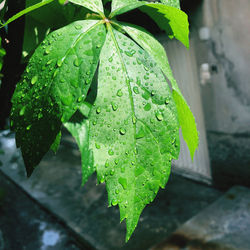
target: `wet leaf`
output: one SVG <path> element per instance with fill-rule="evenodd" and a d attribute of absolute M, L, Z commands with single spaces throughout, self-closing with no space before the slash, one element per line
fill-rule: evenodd
<path fill-rule="evenodd" d="M 187 103 L 180 90 L 171 70 L 165 50 L 162 46 L 152 35 L 138 27 L 132 25 L 124 24 L 123 28 L 132 38 L 136 40 L 138 44 L 148 52 L 162 70 L 167 77 L 171 83 L 173 91 L 173 97 L 175 101 L 177 108 L 178 116 L 181 128 L 182 128 L 182 134 L 188 146 L 192 160 L 195 152 L 198 147 L 199 142 L 199 138 L 194 116 L 193 115 Z"/>
<path fill-rule="evenodd" d="M 86 97 L 89 88 L 97 67 L 100 51 L 105 39 L 105 27 L 96 20 L 88 20 L 75 22 L 50 34 L 38 48 L 30 60 L 23 77 L 22 81 L 18 84 L 12 99 L 13 106 L 11 115 L 12 127 L 15 131 L 17 144 L 21 148 L 28 174 L 29 176 L 35 167 L 40 161 L 55 140 L 60 130 L 62 122 L 67 122 L 75 112 L 80 103 L 79 100 L 83 101 Z"/>
<path fill-rule="evenodd" d="M 137 224 L 140 215 L 144 207 L 154 199 L 160 187 L 164 187 L 169 177 L 171 160 L 178 158 L 179 150 L 179 127 L 176 108 L 166 81 L 160 69 L 146 51 L 142 50 L 137 44 L 127 37 L 110 27 L 104 47 L 101 54 L 98 81 L 98 95 L 90 114 L 90 148 L 93 152 L 95 166 L 99 182 L 106 182 L 110 206 L 118 203 L 122 220 L 126 218 L 127 230 L 127 240 L 129 239 Z M 113 95 L 122 91 L 123 95 Z M 168 105 L 165 104 L 166 97 L 169 101 Z M 145 109 L 149 104 L 151 108 Z M 115 103 L 116 109 L 112 108 Z M 112 78 L 115 74 L 116 79 Z"/>

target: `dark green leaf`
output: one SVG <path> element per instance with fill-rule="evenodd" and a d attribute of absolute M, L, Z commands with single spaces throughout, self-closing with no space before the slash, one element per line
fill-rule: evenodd
<path fill-rule="evenodd" d="M 11 117 L 12 122 L 12 126 L 16 132 L 16 136 L 17 146 L 21 148 L 28 174 L 30 175 L 36 166 L 55 140 L 60 130 L 61 122 L 67 122 L 85 98 L 97 67 L 100 52 L 104 42 L 106 34 L 105 26 L 96 20 L 89 20 L 85 21 L 79 21 L 58 30 L 50 34 L 35 52 L 30 61 L 23 76 L 23 80 L 17 85 L 12 101 L 13 105 Z"/>
<path fill-rule="evenodd" d="M 93 150 L 94 160 L 99 182 L 106 182 L 110 206 L 119 204 L 121 220 L 126 218 L 127 230 L 126 240 L 129 239 L 137 224 L 140 215 L 144 207 L 154 199 L 160 187 L 164 187 L 168 179 L 172 160 L 178 158 L 179 150 L 179 127 L 176 108 L 167 83 L 161 71 L 147 53 L 131 40 L 118 31 L 114 30 L 109 26 L 109 32 L 101 54 L 98 85 L 98 95 L 90 114 L 90 149 Z"/>

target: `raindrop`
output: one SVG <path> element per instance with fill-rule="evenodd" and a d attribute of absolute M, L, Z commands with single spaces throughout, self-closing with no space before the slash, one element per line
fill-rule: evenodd
<path fill-rule="evenodd" d="M 116 172 L 112 169 L 110 172 L 110 174 L 112 177 L 115 173 Z"/>
<path fill-rule="evenodd" d="M 117 188 L 115 191 L 116 194 L 119 194 L 119 190 Z"/>
<path fill-rule="evenodd" d="M 163 119 L 163 115 L 159 112 L 157 112 L 156 115 L 156 117 L 158 121 L 162 121 Z"/>
<path fill-rule="evenodd" d="M 31 126 L 32 125 L 30 125 L 26 127 L 26 130 L 30 130 Z"/>
<path fill-rule="evenodd" d="M 150 111 L 151 109 L 151 104 L 149 103 L 147 103 L 144 108 L 145 111 Z"/>
<path fill-rule="evenodd" d="M 21 117 L 22 116 L 23 116 L 25 112 L 26 106 L 23 106 L 19 113 Z"/>
<path fill-rule="evenodd" d="M 127 188 L 127 179 L 122 177 L 121 176 L 118 180 L 118 181 L 122 186 L 125 191 Z"/>
<path fill-rule="evenodd" d="M 126 133 L 126 129 L 124 128 L 120 128 L 120 133 L 121 135 L 125 135 Z"/>
<path fill-rule="evenodd" d="M 156 94 L 154 90 L 151 91 L 151 96 L 154 96 Z"/>
<path fill-rule="evenodd" d="M 107 160 L 105 163 L 105 168 L 108 168 L 109 166 L 109 162 Z"/>
<path fill-rule="evenodd" d="M 76 30 L 78 30 L 82 29 L 82 26 L 78 24 L 76 25 L 75 26 Z"/>
<path fill-rule="evenodd" d="M 169 104 L 169 100 L 168 97 L 165 101 L 165 104 L 168 105 Z"/>
<path fill-rule="evenodd" d="M 116 104 L 113 102 L 111 102 L 112 107 L 113 111 L 116 111 L 118 108 L 117 104 Z"/>
<path fill-rule="evenodd" d="M 73 66 L 79 67 L 80 63 L 79 64 L 79 60 L 80 59 L 76 58 L 73 63 L 75 65 Z"/>
<path fill-rule="evenodd" d="M 135 94 L 139 94 L 139 91 L 138 87 L 135 86 L 133 89 L 133 90 Z"/>
<path fill-rule="evenodd" d="M 61 67 L 63 62 L 60 58 L 57 62 L 57 66 L 60 67 Z"/>
<path fill-rule="evenodd" d="M 100 149 L 101 148 L 99 144 L 95 143 L 95 145 L 96 149 Z"/>
<path fill-rule="evenodd" d="M 99 114 L 101 113 L 101 108 L 99 106 L 96 110 L 96 113 Z"/>
<path fill-rule="evenodd" d="M 111 148 L 110 150 L 109 148 L 108 153 L 110 156 L 114 155 L 114 152 Z"/>
<path fill-rule="evenodd" d="M 114 61 L 113 60 L 113 57 L 111 57 L 107 60 L 110 62 Z"/>
<path fill-rule="evenodd" d="M 31 84 L 34 85 L 37 81 L 38 80 L 38 76 L 37 75 L 35 76 L 31 79 Z"/>
<path fill-rule="evenodd" d="M 136 124 L 136 120 L 137 122 L 135 115 L 133 115 L 132 119 L 132 123 L 135 124 Z"/>
<path fill-rule="evenodd" d="M 123 95 L 122 90 L 120 88 L 117 92 L 117 96 L 120 97 L 124 96 Z"/>

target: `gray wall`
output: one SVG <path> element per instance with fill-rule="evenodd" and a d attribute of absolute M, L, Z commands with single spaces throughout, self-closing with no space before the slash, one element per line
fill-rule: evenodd
<path fill-rule="evenodd" d="M 191 13 L 191 36 L 197 36 L 196 52 L 197 56 L 197 62 L 199 66 L 203 63 L 209 63 L 210 67 L 211 79 L 207 81 L 206 85 L 201 88 L 206 127 L 212 164 L 212 168 L 215 184 L 220 187 L 227 187 L 237 184 L 246 185 L 250 186 L 250 20 L 250 0 L 204 0 L 198 7 L 195 12 Z M 199 28 L 204 26 L 210 29 L 210 39 L 203 41 L 198 39 Z"/>

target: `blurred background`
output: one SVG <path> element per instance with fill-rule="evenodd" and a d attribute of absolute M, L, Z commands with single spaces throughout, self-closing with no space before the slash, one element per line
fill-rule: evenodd
<path fill-rule="evenodd" d="M 190 27 L 190 49 L 188 50 L 180 43 L 167 37 L 152 20 L 139 10 L 132 11 L 119 17 L 120 20 L 125 20 L 142 26 L 155 35 L 166 49 L 175 76 L 186 99 L 195 115 L 200 135 L 200 146 L 193 162 L 189 159 L 189 153 L 185 143 L 182 139 L 180 159 L 173 164 L 173 170 L 168 184 L 165 189 L 160 191 L 155 201 L 144 209 L 137 228 L 129 243 L 125 244 L 125 225 L 119 223 L 119 211 L 117 207 L 108 208 L 107 197 L 104 185 L 96 185 L 96 178 L 94 175 L 85 186 L 81 187 L 81 169 L 80 154 L 74 140 L 65 129 L 57 156 L 49 152 L 31 177 L 27 180 L 21 155 L 15 144 L 14 134 L 9 131 L 8 120 L 10 109 L 10 98 L 30 56 L 48 32 L 84 17 L 87 11 L 69 4 L 62 6 L 55 2 L 20 19 L 1 30 L 2 46 L 0 52 L 1 79 L 0 100 L 0 239 L 0 249 L 25 249 L 29 250 L 44 249 L 93 249 L 104 250 L 133 249 L 137 250 L 152 249 L 235 249 L 250 250 L 250 66 L 250 0 L 182 0 L 181 8 L 189 15 Z M 1 12 L 1 20 L 5 20 L 22 9 L 39 1 L 35 0 L 27 1 L 8 1 L 8 10 L 4 1 L 0 4 Z"/>

